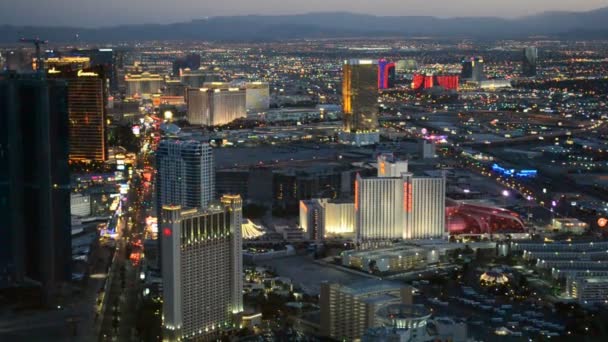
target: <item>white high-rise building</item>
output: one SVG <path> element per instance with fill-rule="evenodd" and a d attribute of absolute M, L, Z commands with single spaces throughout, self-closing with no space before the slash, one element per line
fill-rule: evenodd
<path fill-rule="evenodd" d="M 377 157 L 377 177 L 401 177 L 402 174 L 408 172 L 408 160 L 398 160 L 391 154 L 382 154 Z"/>
<path fill-rule="evenodd" d="M 239 320 L 239 315 L 243 310 L 242 287 L 241 200 L 238 195 L 222 199 L 222 204 L 212 204 L 206 210 L 194 209 L 183 209 L 179 206 L 163 205 L 160 237 L 162 249 L 161 259 L 163 282 L 163 340 L 169 341 L 205 340 L 218 338 L 223 331 L 232 329 Z"/>
<path fill-rule="evenodd" d="M 445 200 L 446 186 L 444 177 L 416 177 L 409 173 L 404 179 L 403 189 L 407 197 L 406 201 L 407 207 L 405 211 L 405 224 L 404 239 L 414 239 L 437 238 L 443 237 L 446 231 L 445 218 Z"/>
<path fill-rule="evenodd" d="M 212 87 L 207 88 L 193 89 L 188 89 L 187 94 L 187 117 L 190 124 L 210 126 L 223 125 L 231 122 L 237 119 L 246 117 L 246 91 L 244 88 Z"/>
<path fill-rule="evenodd" d="M 381 155 L 378 159 L 378 177 L 364 178 L 358 176 L 355 185 L 355 225 L 356 239 L 360 242 L 384 241 L 395 239 L 414 239 L 437 238 L 443 237 L 445 233 L 445 177 L 416 177 L 411 173 L 407 172 L 407 163 L 396 161 Z"/>
<path fill-rule="evenodd" d="M 404 180 L 400 177 L 383 177 L 363 178 L 358 175 L 355 184 L 355 227 L 356 237 L 358 241 L 384 241 L 394 239 L 399 239 L 405 237 L 404 217 L 405 207 Z"/>
<path fill-rule="evenodd" d="M 243 290 L 242 250 L 242 198 L 238 195 L 229 195 L 227 194 L 221 197 L 221 202 L 228 211 L 230 216 L 230 221 L 232 225 L 232 230 L 234 234 L 232 241 L 231 258 L 233 276 L 234 280 L 231 285 L 232 299 L 234 297 L 232 311 L 235 315 L 244 311 L 242 294 Z"/>
<path fill-rule="evenodd" d="M 163 205 L 179 205 L 183 208 L 204 208 L 214 199 L 215 187 L 215 179 L 214 160 L 212 148 L 209 144 L 192 140 L 168 140 L 160 141 L 156 154 L 157 178 L 156 186 L 157 198 L 157 210 L 159 216 Z"/>

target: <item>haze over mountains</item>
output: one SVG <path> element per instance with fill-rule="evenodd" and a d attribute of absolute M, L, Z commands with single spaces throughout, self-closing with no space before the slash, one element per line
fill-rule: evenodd
<path fill-rule="evenodd" d="M 608 37 L 608 7 L 586 12 L 548 12 L 537 15 L 513 19 L 507 19 L 495 17 L 475 17 L 443 18 L 419 16 L 377 16 L 348 13 L 312 13 L 297 15 L 259 16 L 225 16 L 164 25 L 157 24 L 127 25 L 91 29 L 68 27 L 36 27 L 0 26 L 0 43 L 14 43 L 21 37 L 40 37 L 55 42 L 67 42 L 76 41 L 89 42 L 164 40 L 209 40 L 242 41 L 311 38 L 398 36 L 409 37 L 429 36 L 438 37 L 502 38 L 523 38 L 540 35 L 558 38 L 578 38 L 591 39 Z"/>

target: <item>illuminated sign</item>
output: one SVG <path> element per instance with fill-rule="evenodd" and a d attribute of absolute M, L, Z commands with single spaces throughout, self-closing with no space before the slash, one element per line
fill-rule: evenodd
<path fill-rule="evenodd" d="M 355 211 L 358 211 L 359 205 L 359 189 L 358 180 L 356 180 L 355 183 L 355 201 L 354 205 L 355 207 Z"/>
<path fill-rule="evenodd" d="M 511 169 L 506 169 L 502 167 L 497 164 L 493 164 L 492 166 L 492 170 L 504 176 L 513 177 L 513 176 L 517 177 L 526 178 L 532 178 L 536 177 L 538 172 L 537 170 L 525 169 L 521 170 Z"/>
<path fill-rule="evenodd" d="M 170 228 L 163 228 L 163 235 L 167 237 L 171 236 L 172 234 L 172 232 Z"/>
<path fill-rule="evenodd" d="M 56 74 L 61 73 L 61 71 L 56 69 L 54 68 L 56 67 L 53 67 L 47 71 L 49 72 L 47 73 L 52 74 Z"/>
<path fill-rule="evenodd" d="M 77 74 L 78 77 L 98 77 L 99 75 L 98 73 L 92 72 L 86 72 L 82 70 L 79 70 Z"/>
<path fill-rule="evenodd" d="M 145 221 L 147 226 L 152 232 L 157 233 L 158 231 L 158 226 L 157 219 L 156 217 L 148 216 Z"/>
<path fill-rule="evenodd" d="M 159 96 L 155 96 L 155 98 L 154 96 L 152 100 L 153 102 L 153 106 L 155 107 L 159 107 L 161 104 L 161 98 Z"/>
<path fill-rule="evenodd" d="M 412 184 L 406 181 L 403 185 L 403 209 L 408 213 L 412 211 Z"/>
<path fill-rule="evenodd" d="M 128 184 L 120 184 L 120 188 L 119 190 L 120 194 L 124 194 L 123 195 L 128 193 L 129 188 Z"/>

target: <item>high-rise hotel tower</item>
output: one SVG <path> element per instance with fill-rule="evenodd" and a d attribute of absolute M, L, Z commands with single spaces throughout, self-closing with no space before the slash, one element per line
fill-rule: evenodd
<path fill-rule="evenodd" d="M 212 148 L 209 144 L 193 140 L 166 139 L 160 142 L 156 153 L 157 179 L 156 185 L 157 199 L 157 211 L 160 216 L 162 205 L 179 205 L 183 208 L 205 208 L 214 197 L 215 181 L 214 160 Z"/>
<path fill-rule="evenodd" d="M 239 195 L 228 195 L 221 198 L 221 203 L 208 205 L 207 209 L 183 209 L 179 206 L 164 205 L 162 211 L 161 231 L 163 292 L 163 319 L 164 341 L 208 340 L 217 338 L 222 331 L 233 329 L 239 319 L 239 315 L 243 310 L 242 287 L 242 245 L 241 241 L 242 203 Z"/>
<path fill-rule="evenodd" d="M 373 144 L 379 142 L 378 119 L 378 65 L 376 61 L 370 60 L 360 60 L 353 59 L 345 61 L 343 66 L 342 103 L 344 128 L 340 138 L 342 142 L 359 146 Z"/>
<path fill-rule="evenodd" d="M 445 233 L 445 177 L 417 177 L 408 171 L 406 161 L 398 161 L 387 155 L 380 155 L 378 159 L 378 177 L 365 178 L 358 176 L 355 183 L 355 226 L 356 238 L 358 242 L 366 242 L 383 241 L 395 239 L 415 239 L 438 238 L 443 237 Z"/>

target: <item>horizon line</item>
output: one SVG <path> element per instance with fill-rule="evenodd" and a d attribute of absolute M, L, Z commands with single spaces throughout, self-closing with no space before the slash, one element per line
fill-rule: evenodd
<path fill-rule="evenodd" d="M 573 10 L 568 11 L 564 10 L 551 10 L 543 11 L 532 14 L 516 16 L 495 16 L 489 15 L 485 16 L 481 15 L 475 16 L 449 16 L 427 15 L 385 15 L 346 11 L 314 11 L 298 13 L 274 14 L 264 14 L 254 13 L 238 15 L 225 15 L 207 16 L 198 18 L 186 19 L 164 23 L 152 22 L 144 22 L 131 24 L 129 23 L 120 23 L 104 26 L 55 25 L 53 24 L 42 25 L 28 24 L 2 24 L 0 27 L 5 27 L 58 28 L 67 28 L 92 30 L 112 28 L 127 26 L 136 26 L 153 25 L 162 26 L 179 24 L 212 19 L 225 18 L 265 17 L 300 16 L 326 14 L 343 14 L 356 15 L 380 18 L 405 18 L 409 17 L 430 18 L 434 18 L 443 20 L 456 19 L 497 19 L 510 21 L 548 14 L 579 14 L 588 13 L 604 9 L 608 10 L 608 6 L 603 6 L 594 9 L 577 11 Z"/>

